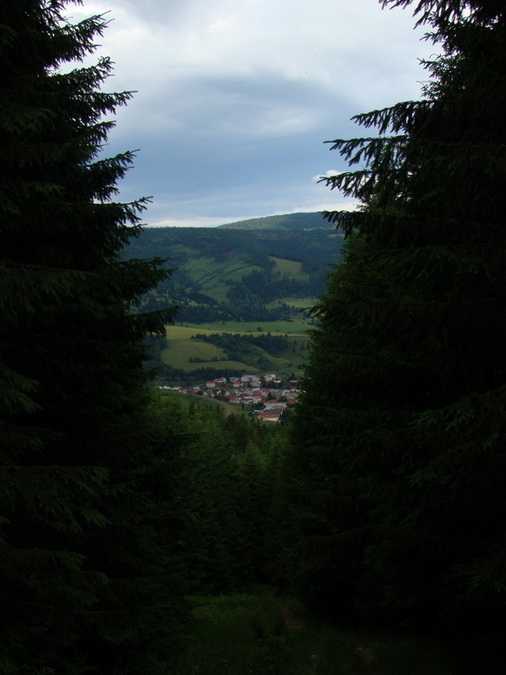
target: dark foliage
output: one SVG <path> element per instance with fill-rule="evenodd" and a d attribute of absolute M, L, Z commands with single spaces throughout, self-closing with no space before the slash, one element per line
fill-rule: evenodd
<path fill-rule="evenodd" d="M 174 650 L 182 628 L 181 575 L 173 557 L 173 541 L 178 524 L 174 482 L 177 471 L 177 436 L 153 420 L 141 341 L 146 332 L 160 332 L 172 313 L 131 314 L 131 302 L 168 276 L 156 260 L 122 260 L 118 252 L 139 231 L 137 223 L 145 200 L 129 204 L 114 203 L 115 186 L 132 162 L 132 152 L 105 159 L 99 154 L 112 123 L 101 119 L 129 100 L 129 93 L 105 94 L 100 87 L 111 71 L 111 61 L 102 58 L 95 66 L 59 70 L 88 56 L 107 21 L 96 16 L 73 26 L 62 17 L 66 1 L 18 0 L 2 5 L 0 17 L 0 52 L 3 60 L 0 93 L 0 257 L 2 316 L 0 328 L 0 424 L 1 446 L 0 489 L 0 673 L 43 672 L 45 667 L 59 673 L 104 672 L 155 673 Z"/>
<path fill-rule="evenodd" d="M 372 618 L 473 636 L 484 664 L 504 629 L 506 570 L 505 508 L 506 366 L 503 347 L 506 337 L 505 155 L 506 141 L 506 8 L 501 1 L 422 0 L 416 4 L 419 20 L 432 26 L 434 39 L 444 53 L 426 66 L 432 78 L 424 90 L 424 100 L 356 116 L 358 124 L 378 129 L 379 137 L 331 141 L 349 162 L 366 167 L 330 178 L 327 184 L 363 201 L 360 213 L 329 213 L 328 218 L 349 233 L 345 263 L 336 267 L 326 294 L 315 311 L 319 321 L 295 426 L 291 495 L 301 538 L 297 553 L 299 582 L 322 602 Z M 409 5 L 405 0 L 383 4 Z"/>

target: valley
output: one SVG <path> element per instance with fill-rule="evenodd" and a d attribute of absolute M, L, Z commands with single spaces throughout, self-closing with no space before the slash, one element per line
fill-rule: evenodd
<path fill-rule="evenodd" d="M 255 219 L 213 228 L 146 228 L 126 250 L 126 257 L 163 258 L 167 267 L 173 270 L 170 278 L 142 297 L 138 304 L 138 311 L 154 311 L 169 306 L 177 308 L 174 325 L 167 328 L 165 337 L 150 339 L 150 348 L 153 356 L 148 366 L 156 369 L 158 381 L 167 385 L 193 385 L 223 377 L 239 377 L 245 374 L 273 373 L 283 379 L 301 376 L 309 338 L 308 331 L 314 323 L 310 311 L 324 291 L 327 278 L 334 264 L 340 260 L 343 237 L 317 213 L 299 213 Z"/>

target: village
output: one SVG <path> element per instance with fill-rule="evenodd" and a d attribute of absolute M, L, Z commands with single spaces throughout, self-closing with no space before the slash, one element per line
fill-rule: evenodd
<path fill-rule="evenodd" d="M 279 422 L 296 403 L 300 392 L 298 381 L 294 376 L 286 382 L 272 373 L 260 376 L 256 375 L 246 374 L 240 377 L 220 377 L 200 385 L 184 386 L 172 386 L 162 385 L 160 389 L 176 391 L 188 395 L 201 396 L 220 401 L 252 411 L 259 420 L 267 422 Z"/>

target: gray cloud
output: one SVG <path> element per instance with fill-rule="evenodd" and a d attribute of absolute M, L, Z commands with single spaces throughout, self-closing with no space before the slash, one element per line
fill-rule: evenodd
<path fill-rule="evenodd" d="M 83 8 L 73 8 L 76 18 L 110 9 L 114 19 L 104 37 L 101 52 L 110 55 L 116 63 L 116 74 L 107 84 L 111 90 L 138 89 L 135 99 L 117 114 L 117 128 L 112 132 L 107 153 L 141 147 L 133 169 L 121 184 L 121 198 L 132 199 L 141 194 L 154 194 L 155 200 L 146 215 L 147 222 L 211 223 L 279 212 L 321 209 L 347 203 L 314 181 L 313 176 L 345 168 L 338 154 L 329 155 L 325 139 L 361 134 L 350 122 L 351 115 L 418 96 L 420 80 L 425 78 L 416 58 L 429 55 L 431 49 L 411 30 L 414 22 L 406 11 L 381 11 L 377 0 L 322 0 L 313 5 L 297 0 L 177 0 L 85 0 Z"/>

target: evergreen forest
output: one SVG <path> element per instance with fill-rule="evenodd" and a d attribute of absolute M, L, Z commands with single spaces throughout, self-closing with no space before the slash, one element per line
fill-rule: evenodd
<path fill-rule="evenodd" d="M 355 116 L 365 135 L 329 142 L 349 163 L 348 171 L 324 179 L 329 187 L 360 201 L 359 210 L 324 214 L 346 241 L 311 315 L 314 319 L 299 400 L 290 418 L 278 423 L 261 422 L 198 397 L 182 396 L 157 387 L 148 346 L 158 342 L 178 316 L 170 289 L 172 263 L 155 253 L 139 254 L 145 198 L 129 203 L 117 202 L 118 183 L 134 162 L 133 152 L 103 156 L 113 114 L 130 100 L 131 92 L 107 93 L 104 88 L 113 66 L 107 57 L 85 66 L 108 22 L 104 15 L 72 23 L 64 13 L 76 0 L 15 0 L 0 8 L 0 50 L 3 66 L 0 88 L 0 300 L 0 675 L 449 675 L 503 674 L 506 606 L 506 361 L 506 240 L 503 232 L 506 209 L 506 9 L 503 0 L 382 0 L 383 7 L 410 7 L 440 55 L 424 63 L 428 76 L 421 99 Z M 230 335 L 216 331 L 200 338 L 232 354 L 266 347 L 281 353 L 287 346 L 284 336 Z M 262 248 L 254 284 L 268 293 L 268 277 L 290 269 Z M 290 229 L 295 250 L 312 229 Z M 228 285 L 234 305 L 243 308 L 237 279 Z M 269 232 L 260 221 L 252 232 Z"/>

